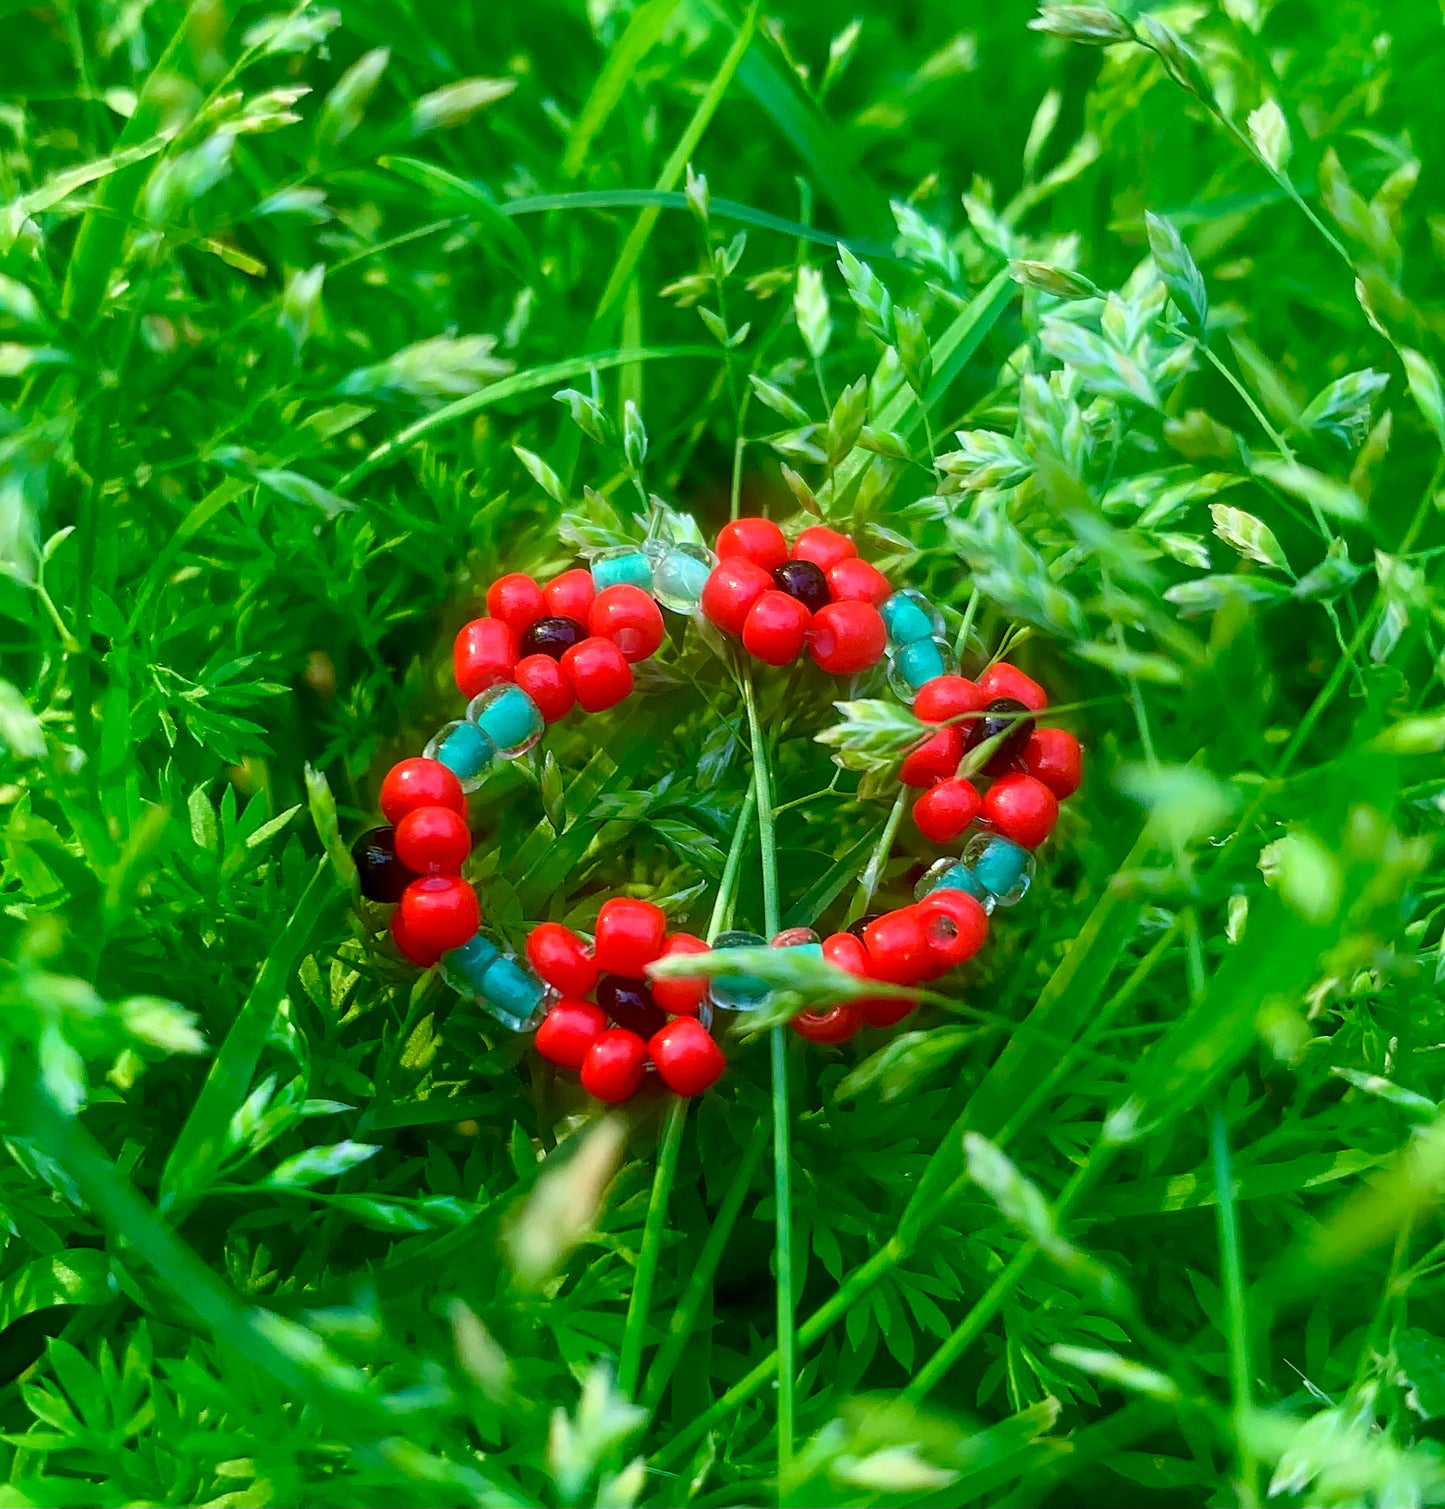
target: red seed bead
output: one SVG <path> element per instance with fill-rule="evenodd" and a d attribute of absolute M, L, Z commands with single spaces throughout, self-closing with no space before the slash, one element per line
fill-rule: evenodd
<path fill-rule="evenodd" d="M 612 640 L 630 663 L 649 658 L 662 643 L 665 633 L 661 611 L 650 594 L 633 585 L 620 584 L 606 588 L 595 596 L 586 621 L 589 634 Z"/>
<path fill-rule="evenodd" d="M 825 574 L 841 561 L 858 555 L 856 545 L 846 536 L 823 526 L 813 526 L 803 530 L 794 543 L 791 553 L 794 559 L 807 560 L 818 566 Z"/>
<path fill-rule="evenodd" d="M 537 1051 L 550 1061 L 562 1067 L 576 1070 L 581 1068 L 593 1043 L 607 1030 L 607 1018 L 602 1009 L 587 1000 L 564 998 L 552 1006 L 537 1029 L 534 1040 Z"/>
<path fill-rule="evenodd" d="M 634 687 L 631 667 L 619 648 L 611 640 L 594 636 L 584 640 L 564 652 L 560 664 L 582 708 L 590 714 L 610 708 L 626 698 Z"/>
<path fill-rule="evenodd" d="M 401 906 L 397 906 L 392 912 L 390 920 L 390 931 L 394 944 L 404 957 L 419 968 L 429 968 L 438 962 L 445 949 L 423 946 L 409 931 Z"/>
<path fill-rule="evenodd" d="M 399 906 L 406 934 L 422 949 L 442 952 L 459 947 L 474 937 L 480 923 L 480 911 L 475 893 L 470 884 L 457 876 L 430 876 L 411 882 L 404 892 Z"/>
<path fill-rule="evenodd" d="M 857 1034 L 864 1022 L 863 1010 L 858 1003 L 844 1003 L 822 1010 L 806 1010 L 792 1017 L 789 1024 L 794 1032 L 812 1042 L 834 1044 L 847 1041 Z"/>
<path fill-rule="evenodd" d="M 1060 728 L 1040 728 L 1032 734 L 1021 757 L 1026 771 L 1049 788 L 1058 799 L 1063 800 L 1074 794 L 1082 780 L 1082 753 L 1078 740 L 1070 733 Z"/>
<path fill-rule="evenodd" d="M 547 616 L 566 617 L 585 624 L 596 590 L 590 571 L 584 568 L 574 568 L 562 573 L 542 588 Z"/>
<path fill-rule="evenodd" d="M 725 525 L 719 533 L 716 544 L 716 553 L 720 560 L 743 557 L 769 572 L 788 559 L 788 547 L 781 529 L 772 521 L 758 517 L 737 519 Z"/>
<path fill-rule="evenodd" d="M 936 782 L 918 798 L 912 811 L 915 824 L 924 837 L 935 843 L 948 843 L 961 834 L 978 815 L 982 806 L 982 799 L 971 781 L 956 776 Z"/>
<path fill-rule="evenodd" d="M 792 663 L 803 649 L 812 617 L 807 608 L 797 599 L 782 591 L 768 590 L 758 597 L 749 611 L 742 628 L 742 640 L 745 649 L 756 658 L 771 666 L 782 666 Z"/>
<path fill-rule="evenodd" d="M 842 558 L 825 572 L 833 602 L 860 601 L 879 606 L 892 594 L 892 588 L 886 577 L 874 567 L 856 556 Z"/>
<path fill-rule="evenodd" d="M 1058 817 L 1058 800 L 1049 787 L 1031 775 L 1011 772 L 995 781 L 984 798 L 983 815 L 1005 836 L 1031 851 L 1049 837 Z"/>
<path fill-rule="evenodd" d="M 869 978 L 872 974 L 872 964 L 868 951 L 859 937 L 852 933 L 835 933 L 823 940 L 823 957 L 837 967 L 859 978 Z M 846 1004 L 853 1007 L 864 1022 L 874 1025 L 889 1025 L 907 1015 L 913 1008 L 912 1002 L 883 997 L 862 999 Z"/>
<path fill-rule="evenodd" d="M 941 888 L 927 894 L 915 907 L 923 922 L 925 936 L 939 972 L 946 973 L 977 953 L 987 939 L 989 918 L 980 903 L 973 897 L 959 890 Z"/>
<path fill-rule="evenodd" d="M 572 685 L 559 662 L 550 655 L 540 653 L 525 657 L 518 662 L 515 671 L 515 683 L 531 697 L 548 724 L 558 721 L 574 708 L 576 697 Z"/>
<path fill-rule="evenodd" d="M 471 835 L 466 822 L 457 812 L 447 806 L 419 807 L 410 812 L 396 825 L 394 843 L 397 859 L 419 876 L 434 874 L 458 876 L 471 848 Z"/>
<path fill-rule="evenodd" d="M 988 700 L 1005 697 L 1014 698 L 1033 711 L 1040 711 L 1049 704 L 1047 694 L 1038 683 L 1010 664 L 1000 662 L 990 667 L 979 679 L 979 687 Z"/>
<path fill-rule="evenodd" d="M 612 898 L 602 905 L 597 920 L 593 953 L 599 972 L 621 975 L 631 979 L 644 979 L 647 965 L 661 956 L 665 940 L 666 916 L 662 909 L 651 902 L 629 898 Z"/>
<path fill-rule="evenodd" d="M 703 976 L 675 978 L 649 978 L 649 984 L 653 998 L 658 1006 L 672 1015 L 695 1016 L 707 994 L 708 980 Z M 668 933 L 660 957 L 701 953 L 709 950 L 709 945 L 703 940 L 687 933 Z"/>
<path fill-rule="evenodd" d="M 958 725 L 946 724 L 906 756 L 900 765 L 899 780 L 907 786 L 926 787 L 955 776 L 964 753 L 965 733 Z"/>
<path fill-rule="evenodd" d="M 726 1067 L 726 1061 L 716 1042 L 699 1020 L 682 1015 L 669 1022 L 652 1036 L 647 1049 L 665 1085 L 677 1095 L 689 1097 L 701 1094 L 720 1078 Z"/>
<path fill-rule="evenodd" d="M 541 979 L 564 995 L 580 997 L 590 994 L 596 985 L 599 975 L 598 965 L 581 938 L 569 928 L 554 922 L 544 922 L 533 928 L 526 941 L 527 959 Z"/>
<path fill-rule="evenodd" d="M 399 823 L 407 814 L 421 807 L 435 806 L 448 807 L 464 818 L 468 810 L 465 794 L 456 775 L 438 761 L 418 757 L 404 760 L 393 766 L 384 779 L 380 790 L 380 805 L 388 821 L 393 824 Z"/>
<path fill-rule="evenodd" d="M 859 978 L 868 978 L 870 974 L 870 962 L 868 952 L 861 940 L 853 933 L 841 932 L 830 935 L 822 941 L 823 958 L 836 967 Z"/>
<path fill-rule="evenodd" d="M 517 634 L 500 618 L 478 618 L 463 626 L 454 642 L 454 671 L 456 683 L 462 694 L 469 699 L 491 686 L 512 679 L 518 657 Z"/>
<path fill-rule="evenodd" d="M 642 1081 L 648 1054 L 647 1043 L 638 1035 L 625 1029 L 614 1027 L 602 1032 L 591 1044 L 581 1065 L 581 1082 L 584 1088 L 597 1099 L 610 1104 L 622 1103 L 633 1095 Z"/>
<path fill-rule="evenodd" d="M 494 618 L 506 623 L 518 637 L 534 622 L 548 613 L 542 588 L 531 576 L 523 573 L 510 573 L 501 577 L 489 587 L 486 600 L 489 614 Z"/>
<path fill-rule="evenodd" d="M 886 626 L 876 607 L 871 602 L 843 601 L 828 604 L 813 614 L 810 645 L 812 656 L 821 669 L 832 675 L 849 675 L 871 668 L 881 659 L 887 644 Z"/>
<path fill-rule="evenodd" d="M 921 918 L 914 907 L 905 907 L 886 913 L 867 925 L 863 931 L 863 942 L 869 956 L 871 976 L 892 984 L 908 985 L 923 977 L 931 961 Z"/>
<path fill-rule="evenodd" d="M 900 1022 L 916 1009 L 917 1003 L 908 999 L 893 997 L 880 997 L 868 1000 L 862 1003 L 864 1019 L 867 1025 L 874 1027 L 888 1027 Z"/>
<path fill-rule="evenodd" d="M 984 708 L 989 699 L 979 686 L 967 678 L 956 675 L 942 675 L 925 682 L 916 694 L 913 704 L 914 715 L 922 721 L 930 723 L 944 723 L 963 714 L 979 712 Z"/>
<path fill-rule="evenodd" d="M 702 592 L 700 604 L 704 617 L 728 633 L 740 634 L 750 610 L 760 597 L 774 587 L 770 573 L 746 557 L 736 556 L 721 561 L 711 572 Z"/>

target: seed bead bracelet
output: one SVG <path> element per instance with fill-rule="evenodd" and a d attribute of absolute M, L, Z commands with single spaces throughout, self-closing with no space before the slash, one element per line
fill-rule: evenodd
<path fill-rule="evenodd" d="M 1047 699 L 1039 685 L 1009 665 L 994 665 L 977 684 L 960 676 L 939 615 L 918 591 L 894 589 L 848 537 L 823 526 L 806 527 L 791 544 L 772 520 L 743 517 L 722 528 L 714 552 L 690 543 L 611 547 L 543 585 L 521 572 L 502 576 L 486 591 L 487 614 L 464 625 L 454 644 L 454 671 L 467 711 L 429 740 L 422 758 L 400 761 L 384 779 L 379 801 L 388 825 L 365 832 L 354 848 L 363 895 L 395 906 L 389 929 L 397 950 L 516 1032 L 535 1031 L 538 1051 L 560 1067 L 577 1070 L 588 1093 L 611 1104 L 631 1098 L 652 1071 L 678 1095 L 700 1094 L 721 1076 L 726 1062 L 709 1029 L 713 1010 L 756 1010 L 770 995 L 766 982 L 744 974 L 652 980 L 647 967 L 669 954 L 703 952 L 710 946 L 691 934 L 668 931 L 666 914 L 652 903 L 617 896 L 601 904 L 593 940 L 551 921 L 530 930 L 523 960 L 483 933 L 477 895 L 460 873 L 471 848 L 466 799 L 494 769 L 534 748 L 549 725 L 577 709 L 594 714 L 622 703 L 634 688 L 632 666 L 656 653 L 667 633 L 660 609 L 704 617 L 764 665 L 789 666 L 807 649 L 821 670 L 840 677 L 867 673 L 887 658 L 889 686 L 938 730 L 905 757 L 899 779 L 924 790 L 913 809 L 916 826 L 932 842 L 945 843 L 973 830 L 959 857 L 939 860 L 920 884 L 915 902 L 823 939 L 809 929 L 787 929 L 770 945 L 808 949 L 856 977 L 909 987 L 936 978 L 970 958 L 986 940 L 989 912 L 1022 898 L 1031 874 L 1031 851 L 1052 829 L 1058 802 L 1078 785 L 1079 749 L 1071 734 L 1032 726 Z M 881 995 L 801 1014 L 791 1023 L 799 1034 L 818 1042 L 842 1042 L 866 1025 L 889 1026 L 913 1010 L 912 999 Z M 958 769 L 975 749 L 994 781 L 984 796 Z M 714 949 L 764 945 L 762 936 L 737 929 L 717 936 Z"/>

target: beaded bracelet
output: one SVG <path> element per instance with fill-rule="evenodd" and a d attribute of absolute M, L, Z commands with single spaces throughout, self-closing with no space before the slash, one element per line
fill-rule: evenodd
<path fill-rule="evenodd" d="M 579 1072 L 584 1089 L 606 1103 L 630 1099 L 651 1070 L 677 1095 L 699 1095 L 724 1073 L 725 1059 L 710 1031 L 712 1012 L 757 1010 L 771 992 L 765 981 L 745 974 L 651 978 L 649 967 L 669 955 L 762 946 L 806 949 L 857 978 L 915 987 L 964 963 L 983 945 L 994 906 L 1013 906 L 1029 888 L 1035 850 L 1080 782 L 1081 754 L 1073 735 L 1034 723 L 1048 701 L 1040 685 L 1007 663 L 993 664 L 976 683 L 960 675 L 939 614 L 920 592 L 894 589 L 848 537 L 823 526 L 806 527 L 791 544 L 769 519 L 743 517 L 723 527 L 713 552 L 689 543 L 609 547 L 543 585 L 521 572 L 502 576 L 487 589 L 487 614 L 464 625 L 454 643 L 454 671 L 467 711 L 433 735 L 421 758 L 400 761 L 383 780 L 379 801 L 388 825 L 365 832 L 353 849 L 364 896 L 395 906 L 389 929 L 397 950 L 516 1032 L 535 1031 L 536 1049 L 553 1063 Z M 632 665 L 653 655 L 666 635 L 661 609 L 705 618 L 765 665 L 788 666 L 807 649 L 821 670 L 840 677 L 866 674 L 886 658 L 888 684 L 922 722 L 938 727 L 900 763 L 899 781 L 922 790 L 912 809 L 915 826 L 932 843 L 965 839 L 960 853 L 931 865 L 912 903 L 821 939 L 810 928 L 787 929 L 772 940 L 736 929 L 712 941 L 668 930 L 666 914 L 652 903 L 617 896 L 602 903 L 592 940 L 552 921 L 531 929 L 523 961 L 483 932 L 476 894 L 460 873 L 471 848 L 466 798 L 500 762 L 520 758 L 577 706 L 589 714 L 616 706 L 634 689 Z M 915 1009 L 911 997 L 873 996 L 792 1017 L 793 1030 L 814 1042 L 842 1043 L 866 1025 L 891 1026 Z M 972 777 L 993 778 L 981 796 Z"/>

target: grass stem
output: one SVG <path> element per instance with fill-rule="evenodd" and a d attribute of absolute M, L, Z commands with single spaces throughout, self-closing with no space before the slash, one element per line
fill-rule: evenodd
<path fill-rule="evenodd" d="M 771 1128 L 767 1121 L 759 1120 L 736 1168 L 714 1220 L 701 1255 L 691 1271 L 682 1298 L 674 1310 L 664 1340 L 654 1356 L 645 1380 L 641 1403 L 650 1411 L 656 1409 L 679 1361 L 696 1322 L 697 1315 L 707 1295 L 769 1140 Z"/>
<path fill-rule="evenodd" d="M 796 1360 L 795 1351 L 792 1235 L 793 1237 L 789 1102 L 787 1072 L 787 1042 L 784 1028 L 778 1025 L 770 1030 L 776 1241 L 777 1320 L 779 1375 L 777 1416 L 779 1493 L 791 1465 L 794 1430 Z M 774 806 L 769 752 L 758 711 L 754 681 L 750 666 L 742 681 L 752 749 L 754 790 L 761 863 L 765 935 L 770 939 L 780 930 L 780 913 Z"/>
<path fill-rule="evenodd" d="M 1257 1461 L 1249 1444 L 1248 1416 L 1252 1407 L 1252 1383 L 1247 1306 L 1227 1126 L 1223 1113 L 1217 1109 L 1212 1117 L 1211 1138 L 1217 1198 L 1217 1215 L 1222 1273 L 1228 1321 L 1228 1340 L 1240 1509 L 1252 1509 L 1260 1503 Z"/>
<path fill-rule="evenodd" d="M 630 1397 L 636 1394 L 646 1326 L 666 1224 L 667 1209 L 676 1174 L 689 1101 L 685 1097 L 672 1096 L 667 1106 L 639 1257 L 627 1313 L 618 1371 L 618 1387 Z"/>

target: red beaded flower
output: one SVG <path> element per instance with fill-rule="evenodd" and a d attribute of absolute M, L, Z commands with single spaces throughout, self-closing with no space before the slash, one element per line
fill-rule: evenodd
<path fill-rule="evenodd" d="M 555 1065 L 579 1071 L 583 1088 L 606 1104 L 626 1101 L 641 1087 L 649 1062 L 668 1089 L 681 1096 L 697 1096 L 716 1082 L 727 1066 L 722 1051 L 697 1015 L 707 992 L 705 979 L 670 979 L 649 984 L 646 967 L 666 955 L 706 951 L 707 944 L 689 934 L 666 932 L 666 915 L 655 903 L 616 897 L 602 904 L 591 948 L 577 933 L 557 923 L 542 923 L 530 932 L 527 943 L 527 958 L 539 977 L 561 994 L 537 1028 L 536 1049 Z"/>
<path fill-rule="evenodd" d="M 719 534 L 716 545 L 718 563 L 708 577 L 700 602 L 702 613 L 722 631 L 740 637 L 745 651 L 763 663 L 778 667 L 792 664 L 807 646 L 818 667 L 836 676 L 856 674 L 877 665 L 887 648 L 888 632 L 878 606 L 892 594 L 888 582 L 875 568 L 860 560 L 851 539 L 821 525 L 804 529 L 790 548 L 778 525 L 761 517 L 732 520 Z"/>
<path fill-rule="evenodd" d="M 925 681 L 913 697 L 913 711 L 922 722 L 939 725 L 938 730 L 908 753 L 900 767 L 899 778 L 904 784 L 924 788 L 913 807 L 913 820 L 924 837 L 939 844 L 958 838 L 980 816 L 996 831 L 1031 852 L 1050 835 L 1058 816 L 1058 801 L 1073 794 L 1081 779 L 1082 754 L 1077 739 L 1064 729 L 1036 727 L 1035 716 L 1048 706 L 1047 695 L 1039 684 L 1010 664 L 1001 661 L 991 666 L 977 682 L 950 673 Z M 981 796 L 972 778 L 957 775 L 966 755 L 988 744 L 986 763 L 972 775 L 992 777 L 993 782 Z"/>

